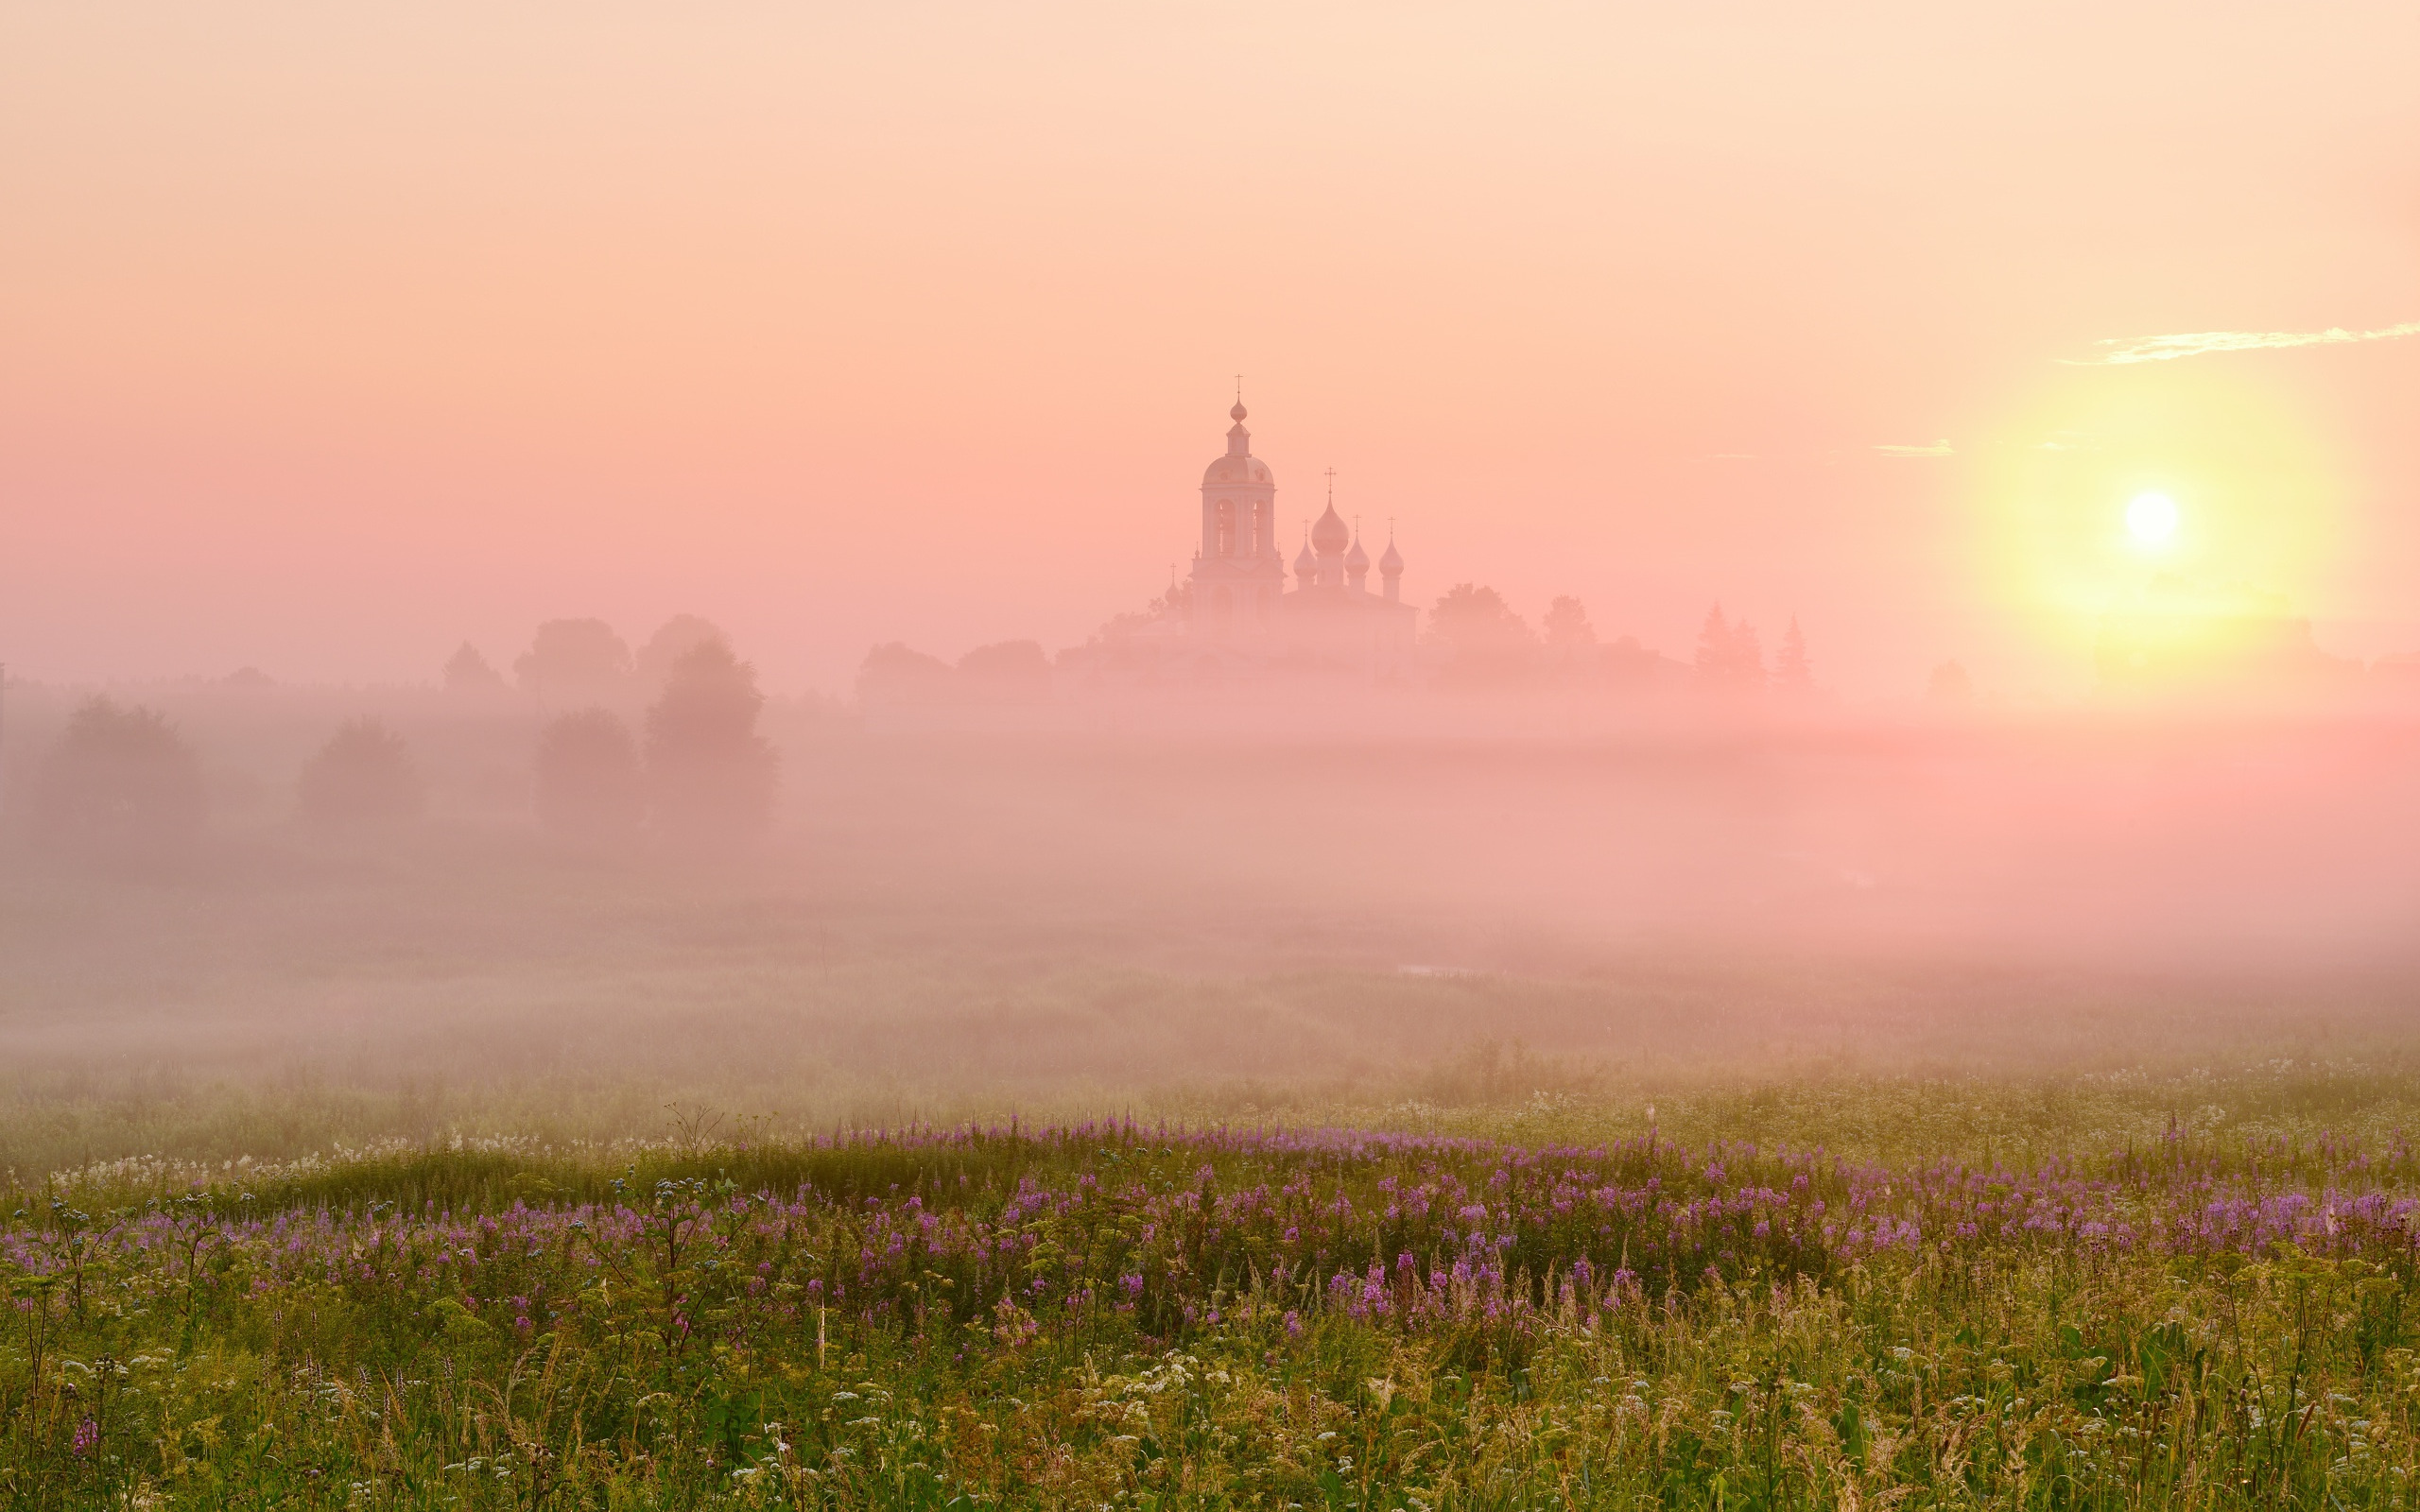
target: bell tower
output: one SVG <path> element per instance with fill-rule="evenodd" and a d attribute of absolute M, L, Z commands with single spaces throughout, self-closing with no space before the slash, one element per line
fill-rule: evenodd
<path fill-rule="evenodd" d="M 1201 536 L 1190 576 L 1190 622 L 1195 628 L 1216 634 L 1258 632 L 1273 618 L 1284 589 L 1285 568 L 1276 539 L 1273 474 L 1265 462 L 1252 455 L 1239 386 L 1224 453 L 1206 467 L 1201 485 Z"/>

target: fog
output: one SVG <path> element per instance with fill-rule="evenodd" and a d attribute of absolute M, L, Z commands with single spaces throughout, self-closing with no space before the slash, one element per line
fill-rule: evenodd
<path fill-rule="evenodd" d="M 1307 685 L 1055 691 L 925 705 L 771 698 L 756 718 L 779 763 L 779 804 L 756 833 L 675 833 L 660 816 L 608 832 L 541 826 L 535 786 L 546 703 L 510 688 L 305 688 L 249 679 L 93 689 L 13 683 L 8 693 L 0 885 L 1 1162 L 24 1170 L 164 1149 L 213 1154 L 476 1126 L 596 1138 L 657 1125 L 672 1102 L 788 1124 L 1106 1108 L 1256 1117 L 1341 1098 L 1400 1108 L 1581 1087 L 1637 1097 L 1718 1077 L 2061 1074 L 2250 1056 L 2400 1056 L 2420 971 L 2420 720 L 2389 702 L 2285 711 L 2095 704 L 2052 713 L 1540 688 L 1517 694 Z M 205 816 L 171 843 L 70 843 L 41 826 L 72 717 L 95 697 L 160 713 L 199 763 Z M 366 718 L 400 744 L 417 786 L 406 811 L 347 822 L 314 820 L 302 797 L 315 754 Z"/>

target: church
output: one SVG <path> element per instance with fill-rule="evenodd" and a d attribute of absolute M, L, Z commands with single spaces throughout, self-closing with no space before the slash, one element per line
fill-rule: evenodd
<path fill-rule="evenodd" d="M 1417 610 L 1401 600 L 1404 561 L 1392 537 L 1376 564 L 1382 586 L 1374 593 L 1368 582 L 1372 562 L 1356 527 L 1349 527 L 1334 507 L 1332 470 L 1326 509 L 1309 528 L 1294 562 L 1292 590 L 1278 541 L 1275 480 L 1269 463 L 1252 454 L 1246 408 L 1239 398 L 1232 409 L 1225 452 L 1205 468 L 1201 490 L 1201 534 L 1188 580 L 1186 632 L 1197 655 L 1309 670 L 1358 673 L 1383 680 L 1409 672 L 1414 652 Z"/>

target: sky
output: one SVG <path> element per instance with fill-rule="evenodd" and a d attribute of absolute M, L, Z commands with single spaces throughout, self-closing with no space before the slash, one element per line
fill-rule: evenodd
<path fill-rule="evenodd" d="M 1599 629 L 1684 655 L 1714 603 L 1775 638 L 1795 614 L 1824 682 L 1860 698 L 1909 696 L 1947 658 L 2008 698 L 2069 698 L 2087 681 L 2090 622 L 2159 574 L 2257 590 L 2350 657 L 2420 650 L 2420 12 L 2404 4 L 1381 5 L 19 5 L 0 9 L 0 657 L 43 679 L 221 674 L 247 664 L 289 680 L 424 680 L 466 638 L 507 663 L 543 618 L 601 614 L 635 641 L 676 611 L 723 623 L 776 692 L 843 689 L 868 645 L 899 639 L 945 657 L 1005 638 L 1065 646 L 1159 591 L 1189 552 L 1201 468 L 1220 450 L 1238 373 L 1288 543 L 1324 501 L 1401 545 L 1416 602 L 1464 580 L 1493 585 L 1534 623 L 1553 594 L 1581 596 Z M 2155 558 L 2124 534 L 2125 506 L 2148 490 L 2173 498 L 2182 526 Z"/>

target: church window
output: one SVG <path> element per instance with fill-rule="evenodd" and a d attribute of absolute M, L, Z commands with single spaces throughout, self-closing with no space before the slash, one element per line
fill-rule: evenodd
<path fill-rule="evenodd" d="M 1234 555 L 1235 532 L 1235 512 L 1232 501 L 1219 500 L 1216 507 L 1216 554 L 1223 558 Z"/>

